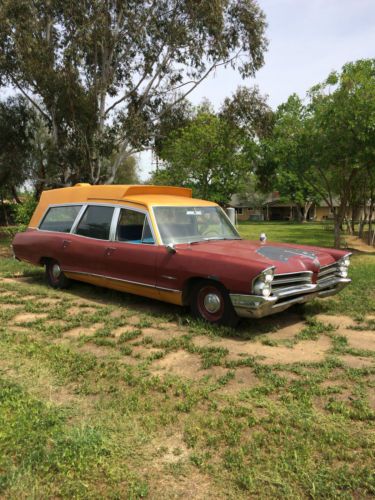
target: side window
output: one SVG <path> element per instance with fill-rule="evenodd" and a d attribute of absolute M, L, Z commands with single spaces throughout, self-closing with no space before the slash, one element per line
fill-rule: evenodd
<path fill-rule="evenodd" d="M 116 239 L 119 241 L 135 243 L 153 244 L 154 240 L 152 234 L 146 215 L 142 213 L 128 209 L 121 209 L 116 234 Z"/>
<path fill-rule="evenodd" d="M 40 224 L 39 229 L 44 230 L 62 232 L 66 233 L 70 232 L 72 226 L 81 208 L 80 204 L 79 205 L 69 206 L 52 207 L 50 208 Z"/>
<path fill-rule="evenodd" d="M 105 240 L 109 239 L 110 229 L 114 209 L 113 207 L 97 206 L 88 206 L 76 229 L 76 234 L 88 237 Z"/>

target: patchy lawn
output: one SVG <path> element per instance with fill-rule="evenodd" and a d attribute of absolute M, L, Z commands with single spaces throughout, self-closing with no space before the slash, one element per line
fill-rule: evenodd
<path fill-rule="evenodd" d="M 0 263 L 0 497 L 161 498 L 267 498 L 274 497 L 303 498 L 366 498 L 375 495 L 374 457 L 375 378 L 375 255 L 354 255 L 352 272 L 353 284 L 336 297 L 308 304 L 304 310 L 294 309 L 263 320 L 244 321 L 236 331 L 209 327 L 194 321 L 181 308 L 78 283 L 65 291 L 53 291 L 44 284 L 43 271 L 10 259 L 3 243 Z M 311 225 L 276 224 L 278 240 L 288 240 L 291 228 L 296 242 L 313 243 Z M 242 232 L 255 238 L 265 227 L 257 224 L 240 226 Z M 316 230 L 316 245 L 325 243 L 326 230 Z M 271 239 L 273 229 L 270 224 L 265 229 Z"/>

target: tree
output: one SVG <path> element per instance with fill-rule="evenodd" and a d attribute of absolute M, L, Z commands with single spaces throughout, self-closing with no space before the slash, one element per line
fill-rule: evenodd
<path fill-rule="evenodd" d="M 25 182 L 29 175 L 31 142 L 32 133 L 30 125 L 33 114 L 29 107 L 23 98 L 17 97 L 12 97 L 4 101 L 0 101 L 0 183 L 2 196 L 11 196 L 16 202 L 20 203 L 16 188 L 20 186 Z"/>
<path fill-rule="evenodd" d="M 305 165 L 310 162 L 307 150 L 302 145 L 302 138 L 304 131 L 306 116 L 306 111 L 301 100 L 297 95 L 293 94 L 288 98 L 287 102 L 279 106 L 273 117 L 272 133 L 261 139 L 260 154 L 258 159 L 257 172 L 260 183 L 264 191 L 274 190 L 279 192 L 282 199 L 295 203 L 297 208 L 299 220 L 306 221 L 308 212 L 312 204 L 317 202 L 322 198 L 304 177 Z"/>
<path fill-rule="evenodd" d="M 340 233 L 350 199 L 354 200 L 365 178 L 372 178 L 370 172 L 374 172 L 375 150 L 375 59 L 368 59 L 346 64 L 340 73 L 334 72 L 321 84 L 315 86 L 309 92 L 305 106 L 297 96 L 293 95 L 277 111 L 272 136 L 263 141 L 261 158 L 258 166 L 259 174 L 265 184 L 270 182 L 283 185 L 288 185 L 286 174 L 292 179 L 297 179 L 304 192 L 307 186 L 309 193 L 326 201 L 334 215 L 334 245 L 340 247 Z M 370 197 L 371 192 L 365 190 Z"/>
<path fill-rule="evenodd" d="M 264 15 L 254 0 L 204 0 L 198 3 L 194 1 L 159 0 L 155 2 L 135 0 L 87 0 L 80 2 L 67 2 L 63 0 L 3 0 L 0 7 L 0 84 L 11 85 L 23 94 L 43 116 L 51 132 L 57 174 L 55 182 L 62 185 L 79 181 L 89 181 L 95 183 L 113 181 L 118 168 L 126 158 L 150 145 L 155 124 L 161 113 L 166 113 L 180 102 L 220 65 L 229 65 L 237 69 L 243 77 L 250 76 L 263 64 L 263 53 L 266 47 Z M 110 157 L 114 158 L 113 162 L 104 161 Z"/>
<path fill-rule="evenodd" d="M 340 247 L 340 232 L 348 206 L 350 195 L 359 179 L 366 175 L 366 171 L 370 168 L 373 172 L 375 160 L 375 59 L 368 59 L 346 64 L 342 69 L 341 73 L 331 73 L 325 82 L 311 89 L 307 120 L 303 144 L 310 153 L 310 161 L 306 165 L 304 171 L 306 178 L 327 203 L 334 214 L 334 242 L 336 247 Z M 335 203 L 335 197 L 339 202 L 337 207 Z"/>
<path fill-rule="evenodd" d="M 136 157 L 132 156 L 126 158 L 118 167 L 114 181 L 115 184 L 139 184 L 140 182 L 139 178 L 137 174 L 137 162 Z"/>
<path fill-rule="evenodd" d="M 243 87 L 239 86 L 232 96 L 225 99 L 220 111 L 220 116 L 235 127 L 243 132 L 247 139 L 252 143 L 268 136 L 272 131 L 274 119 L 274 114 L 267 102 L 267 96 L 261 94 L 257 86 L 251 87 Z"/>
<path fill-rule="evenodd" d="M 170 184 L 191 187 L 196 197 L 213 200 L 221 204 L 227 203 L 231 196 L 242 188 L 249 170 L 247 158 L 243 151 L 244 138 L 242 133 L 209 110 L 203 108 L 198 111 L 196 116 L 186 127 L 171 134 L 162 151 L 161 157 L 166 162 L 163 168 L 153 174 L 153 181 L 160 184 Z"/>

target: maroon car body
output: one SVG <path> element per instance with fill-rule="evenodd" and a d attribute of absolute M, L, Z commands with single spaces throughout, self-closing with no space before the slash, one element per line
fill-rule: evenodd
<path fill-rule="evenodd" d="M 337 293 L 351 281 L 348 277 L 349 255 L 346 251 L 318 247 L 242 240 L 223 212 L 216 204 L 191 198 L 186 191 L 169 193 L 152 186 L 81 186 L 45 192 L 27 230 L 14 238 L 13 248 L 16 258 L 38 265 L 45 265 L 49 283 L 56 287 L 66 286 L 70 278 L 133 293 L 181 305 L 190 305 L 195 315 L 214 323 L 234 325 L 239 317 L 261 317 L 281 311 L 297 303 L 302 303 L 317 297 L 326 297 Z M 119 188 L 116 192 L 111 191 L 112 198 L 103 196 L 109 188 Z"/>

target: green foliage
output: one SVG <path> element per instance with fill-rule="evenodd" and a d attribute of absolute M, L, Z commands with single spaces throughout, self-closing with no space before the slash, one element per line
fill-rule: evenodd
<path fill-rule="evenodd" d="M 243 151 L 244 139 L 240 131 L 231 126 L 227 122 L 206 109 L 198 110 L 196 117 L 185 127 L 170 136 L 163 149 L 161 155 L 166 162 L 165 166 L 155 173 L 153 180 L 157 183 L 191 187 L 195 197 L 214 200 L 219 203 L 224 203 L 228 202 L 232 194 L 238 191 L 244 181 L 249 169 L 247 158 Z"/>
<path fill-rule="evenodd" d="M 22 185 L 28 177 L 29 171 L 29 163 L 31 144 L 31 132 L 30 130 L 33 114 L 25 99 L 21 97 L 11 97 L 4 101 L 0 101 L 0 178 L 1 194 L 5 197 L 13 198 L 15 188 Z"/>
<path fill-rule="evenodd" d="M 114 182 L 116 184 L 140 184 L 139 178 L 137 172 L 137 167 L 138 167 L 136 158 L 133 155 L 124 159 L 122 163 L 119 164 L 115 175 Z M 112 160 L 115 161 L 115 158 Z"/>
<path fill-rule="evenodd" d="M 374 168 L 375 154 L 375 147 L 373 130 L 375 126 L 375 59 L 368 59 L 346 64 L 340 73 L 332 73 L 326 81 L 312 88 L 309 93 L 306 105 L 295 95 L 291 96 L 286 103 L 278 107 L 272 136 L 263 141 L 261 158 L 258 169 L 259 173 L 265 184 L 269 181 L 290 199 L 299 203 L 302 199 L 307 202 L 323 199 L 331 209 L 335 217 L 335 245 L 340 246 L 340 229 L 351 197 L 359 189 L 363 194 L 363 182 L 365 178 L 369 189 L 363 196 L 363 202 L 367 203 L 370 196 L 374 199 L 375 189 L 375 172 Z"/>
<path fill-rule="evenodd" d="M 47 125 L 52 143 L 49 157 L 54 175 L 49 181 L 58 185 L 83 181 L 95 183 L 114 180 L 118 167 L 127 157 L 149 145 L 159 116 L 175 106 L 218 66 L 229 61 L 243 77 L 252 76 L 263 63 L 263 53 L 266 47 L 264 15 L 255 0 L 227 1 L 176 2 L 172 0 L 160 0 L 151 4 L 142 0 L 127 2 L 102 2 L 95 0 L 71 3 L 59 0 L 32 2 L 25 0 L 3 0 L 0 9 L 0 84 L 13 86 L 28 95 Z M 176 87 L 181 92 L 176 99 Z"/>
<path fill-rule="evenodd" d="M 22 203 L 14 205 L 14 217 L 16 222 L 21 225 L 26 226 L 28 225 L 36 207 L 38 203 L 38 201 L 35 197 L 30 194 L 28 194 L 23 197 Z"/>

